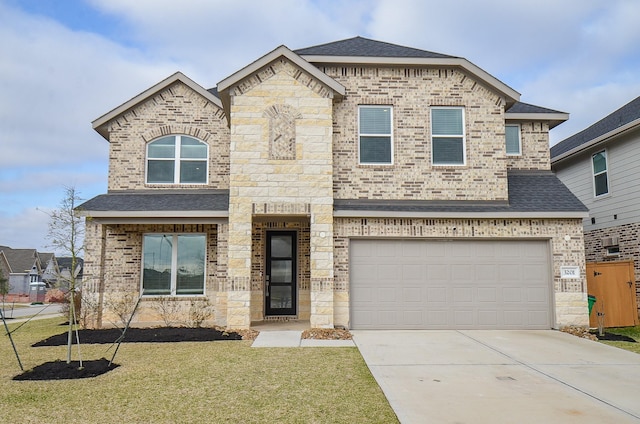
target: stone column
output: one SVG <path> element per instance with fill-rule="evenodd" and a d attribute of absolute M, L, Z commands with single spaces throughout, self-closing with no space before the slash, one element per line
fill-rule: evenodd
<path fill-rule="evenodd" d="M 227 294 L 227 328 L 246 329 L 250 328 L 251 282 L 251 228 L 252 212 L 250 203 L 235 201 L 230 207 L 228 249 Z"/>
<path fill-rule="evenodd" d="M 334 324 L 333 285 L 334 278 L 333 257 L 333 209 L 332 204 L 324 204 L 312 205 L 310 240 L 311 284 L 310 290 L 311 304 L 310 324 L 312 328 L 333 328 Z"/>

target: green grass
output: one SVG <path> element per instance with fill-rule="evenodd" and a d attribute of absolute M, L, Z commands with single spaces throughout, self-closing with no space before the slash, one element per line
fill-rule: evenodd
<path fill-rule="evenodd" d="M 616 341 L 601 341 L 601 343 L 616 347 L 640 354 L 640 326 L 636 326 L 632 327 L 606 328 L 605 331 L 606 332 L 614 334 L 623 335 L 633 338 L 637 343 L 628 342 Z"/>
<path fill-rule="evenodd" d="M 251 341 L 201 342 L 122 344 L 115 360 L 121 367 L 93 379 L 41 382 L 12 380 L 20 371 L 8 339 L 2 330 L 0 342 L 0 400 L 2 421 L 14 423 L 86 423 L 90 422 L 111 423 L 132 422 L 179 423 L 255 423 L 272 422 L 295 423 L 388 423 L 399 422 L 356 348 L 250 348 Z M 13 335 L 25 370 L 43 363 L 66 358 L 66 346 L 30 348 L 31 343 L 66 330 L 59 326 L 61 318 L 30 322 Z M 82 345 L 83 360 L 110 358 L 113 352 L 104 345 Z M 74 346 L 74 361 L 78 347 Z"/>

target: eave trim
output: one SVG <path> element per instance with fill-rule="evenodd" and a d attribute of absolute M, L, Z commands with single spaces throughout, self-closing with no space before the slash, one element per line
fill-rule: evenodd
<path fill-rule="evenodd" d="M 411 65 L 415 66 L 419 65 L 436 66 L 452 66 L 462 68 L 497 90 L 514 102 L 520 100 L 520 93 L 515 90 L 474 64 L 463 58 L 449 57 L 451 58 L 428 58 L 394 57 L 358 56 L 305 55 L 300 55 L 303 59 L 311 63 L 342 64 L 352 64 Z"/>
<path fill-rule="evenodd" d="M 258 59 L 252 63 L 219 82 L 217 86 L 219 92 L 226 90 L 236 83 L 249 76 L 280 57 L 283 56 L 308 73 L 313 77 L 319 80 L 339 95 L 344 96 L 346 91 L 344 86 L 332 78 L 328 76 L 300 56 L 296 54 L 285 46 L 283 45 Z"/>
<path fill-rule="evenodd" d="M 608 141 L 613 138 L 635 129 L 635 127 L 640 127 L 640 118 L 630 122 L 593 139 L 574 148 L 555 157 L 551 158 L 551 164 L 556 164 L 574 155 L 604 142 Z"/>
<path fill-rule="evenodd" d="M 144 101 L 178 81 L 182 82 L 190 88 L 221 109 L 223 109 L 222 101 L 204 88 L 180 72 L 177 72 L 158 83 L 126 102 L 96 119 L 92 123 L 92 127 L 106 139 L 108 140 L 108 133 L 104 125 L 110 121 L 132 109 Z"/>

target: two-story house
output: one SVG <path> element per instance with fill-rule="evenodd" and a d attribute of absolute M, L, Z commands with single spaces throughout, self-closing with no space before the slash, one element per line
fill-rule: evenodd
<path fill-rule="evenodd" d="M 207 90 L 181 73 L 174 74 L 94 121 L 93 126 L 110 144 L 109 191 L 86 202 L 79 209 L 87 216 L 84 293 L 95 311 L 95 326 L 109 323 L 110 305 L 125 293 L 143 294 L 136 324 L 159 324 L 166 308 L 186 314 L 194 301 L 206 299 L 215 307 L 214 323 L 231 328 L 249 328 L 254 322 L 295 319 L 309 322 L 310 327 L 342 327 L 361 329 L 518 328 L 544 329 L 588 324 L 582 222 L 587 210 L 550 171 L 548 131 L 568 118 L 568 114 L 519 102 L 520 94 L 466 59 L 357 37 L 293 51 L 282 45 Z"/>
<path fill-rule="evenodd" d="M 627 289 L 631 291 L 632 304 L 617 305 L 617 309 L 631 307 L 631 317 L 617 317 L 622 322 L 637 323 L 640 301 L 640 247 L 638 240 L 640 229 L 640 181 L 637 170 L 640 159 L 640 96 L 587 128 L 558 143 L 551 148 L 552 168 L 563 182 L 589 208 L 589 215 L 583 219 L 586 256 L 587 263 L 596 263 L 633 261 L 631 275 L 620 275 L 620 292 L 609 295 L 627 297 Z M 618 275 L 606 275 L 604 269 L 597 269 L 595 276 L 612 284 L 617 284 Z M 611 307 L 615 306 L 614 299 L 610 298 Z M 632 280 L 637 284 L 631 287 Z"/>
<path fill-rule="evenodd" d="M 39 252 L 35 249 L 14 249 L 7 246 L 0 246 L 0 271 L 2 272 L 3 278 L 7 279 L 7 285 L 8 291 L 6 301 L 13 301 L 24 302 L 28 301 L 32 283 L 43 283 L 50 287 L 52 283 L 51 273 L 56 266 L 56 259 L 54 253 L 43 253 Z"/>

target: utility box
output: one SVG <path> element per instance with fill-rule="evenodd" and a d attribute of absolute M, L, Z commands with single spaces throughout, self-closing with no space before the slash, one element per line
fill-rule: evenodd
<path fill-rule="evenodd" d="M 30 282 L 30 288 L 29 292 L 30 294 L 29 299 L 31 303 L 38 302 L 44 302 L 45 298 L 46 290 L 46 284 L 43 282 Z"/>

